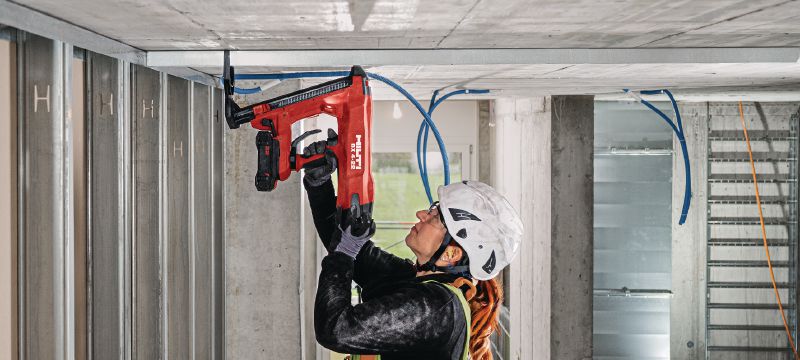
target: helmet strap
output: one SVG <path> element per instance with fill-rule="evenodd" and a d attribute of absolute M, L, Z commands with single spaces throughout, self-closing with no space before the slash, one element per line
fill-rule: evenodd
<path fill-rule="evenodd" d="M 447 247 L 453 239 L 449 232 L 446 232 L 443 242 L 430 259 L 424 264 L 419 264 L 418 261 L 415 265 L 417 271 L 431 271 L 433 272 L 437 271 L 471 278 L 468 265 L 460 265 L 466 261 L 460 261 L 459 265 L 440 267 L 435 264 L 445 251 Z M 461 259 L 465 260 L 466 256 Z"/>
<path fill-rule="evenodd" d="M 437 266 L 435 264 L 439 259 L 446 249 L 449 244 L 452 240 L 452 238 L 448 232 L 446 232 L 443 240 L 440 246 L 428 261 L 424 264 L 420 264 L 417 261 L 416 265 L 417 271 L 436 271 Z"/>

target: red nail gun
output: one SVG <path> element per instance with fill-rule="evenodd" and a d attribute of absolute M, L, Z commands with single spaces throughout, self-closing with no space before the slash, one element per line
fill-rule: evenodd
<path fill-rule="evenodd" d="M 291 128 L 293 123 L 323 113 L 334 116 L 338 123 L 338 142 L 328 142 L 327 148 L 336 156 L 338 167 L 337 215 L 342 224 L 368 223 L 371 219 L 373 196 L 373 180 L 371 172 L 371 147 L 370 142 L 372 118 L 372 108 L 371 93 L 366 73 L 360 66 L 353 66 L 349 76 L 334 80 L 241 108 L 233 100 L 234 73 L 226 51 L 224 68 L 225 114 L 228 125 L 232 129 L 249 122 L 253 128 L 260 130 L 255 138 L 258 155 L 258 170 L 254 180 L 258 191 L 271 191 L 276 188 L 278 181 L 286 180 L 292 172 L 305 167 L 313 167 L 325 162 L 324 155 L 320 154 L 309 157 L 298 156 L 296 146 L 303 139 L 321 130 L 308 131 L 292 140 Z"/>

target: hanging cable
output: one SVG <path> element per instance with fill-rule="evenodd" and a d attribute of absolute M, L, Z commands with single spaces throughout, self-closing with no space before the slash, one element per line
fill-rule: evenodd
<path fill-rule="evenodd" d="M 684 163 L 685 175 L 685 187 L 683 204 L 679 221 L 679 225 L 683 225 L 686 220 L 691 202 L 692 193 L 691 186 L 691 169 L 681 116 L 676 102 L 671 92 L 665 89 L 659 90 L 651 90 L 639 91 L 643 95 L 647 95 L 666 94 L 670 100 L 676 117 L 677 126 L 666 114 L 634 92 L 627 89 L 622 89 L 628 94 L 635 98 L 639 102 L 648 107 L 666 121 L 676 135 L 680 143 Z"/>
<path fill-rule="evenodd" d="M 433 200 L 430 188 L 429 178 L 427 170 L 427 151 L 429 128 L 426 121 L 421 121 L 417 139 L 417 160 L 421 178 L 429 203 L 433 204 Z M 444 101 L 453 96 L 463 94 L 485 94 L 490 92 L 489 90 L 475 89 L 463 89 L 450 92 L 438 99 L 439 90 L 435 90 L 430 101 L 427 115 L 432 116 L 434 110 Z M 450 180 L 449 172 L 444 173 L 444 185 L 449 184 Z"/>
<path fill-rule="evenodd" d="M 391 80 L 378 74 L 372 73 L 367 73 L 368 77 L 383 82 L 399 92 L 411 102 L 417 109 L 423 117 L 425 124 L 433 133 L 439 147 L 443 163 L 445 178 L 445 185 L 449 184 L 449 161 L 444 143 L 436 126 L 428 113 L 416 99 L 407 91 L 398 84 Z M 265 74 L 235 74 L 235 80 L 278 80 L 308 78 L 333 77 L 340 77 L 349 76 L 350 71 L 329 71 L 325 72 L 301 72 L 287 73 Z M 253 94 L 262 91 L 261 87 L 249 88 L 242 88 L 234 87 L 234 92 L 238 94 Z M 430 190 L 428 181 L 422 182 L 426 192 L 430 199 Z M 432 102 L 431 110 L 439 104 Z M 442 100 L 447 99 L 444 96 Z M 425 172 L 427 175 L 427 168 Z"/>
<path fill-rule="evenodd" d="M 780 295 L 775 278 L 768 245 L 764 219 L 761 202 L 756 173 L 751 146 L 743 113 L 743 106 L 740 100 L 738 107 L 744 135 L 747 147 L 755 192 L 756 203 L 758 210 L 764 249 L 766 254 L 766 258 L 773 288 L 781 316 L 790 346 L 796 360 L 800 360 L 791 333 L 784 311 Z"/>

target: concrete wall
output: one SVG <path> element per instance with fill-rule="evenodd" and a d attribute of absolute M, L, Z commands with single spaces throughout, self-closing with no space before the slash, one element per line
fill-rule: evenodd
<path fill-rule="evenodd" d="M 525 236 L 517 258 L 511 265 L 509 280 L 509 301 L 511 324 L 511 355 L 513 359 L 589 359 L 592 355 L 592 310 L 593 166 L 592 162 L 593 140 L 593 98 L 589 96 L 555 96 L 541 98 L 499 99 L 494 102 L 493 113 L 495 122 L 496 144 L 492 177 L 495 187 L 506 196 L 519 211 L 525 226 Z"/>
<path fill-rule="evenodd" d="M 693 198 L 687 222 L 682 226 L 673 225 L 673 248 L 672 275 L 673 296 L 671 310 L 671 354 L 673 358 L 690 359 L 704 359 L 707 347 L 717 348 L 709 354 L 711 359 L 783 359 L 788 355 L 779 351 L 766 352 L 720 351 L 732 347 L 769 347 L 786 350 L 787 341 L 778 311 L 769 307 L 777 304 L 771 287 L 761 289 L 739 287 L 706 289 L 706 284 L 716 282 L 739 282 L 769 284 L 770 278 L 765 266 L 736 267 L 718 266 L 706 269 L 706 262 L 711 260 L 740 261 L 765 259 L 752 183 L 745 181 L 722 181 L 737 176 L 750 177 L 750 170 L 737 102 L 711 103 L 684 103 L 680 105 L 692 167 Z M 796 140 L 778 134 L 796 131 L 800 117 L 800 103 L 760 103 L 744 102 L 744 115 L 756 160 L 755 167 L 759 176 L 789 175 L 796 178 L 796 166 L 793 161 L 775 160 L 767 162 L 757 160 L 767 156 L 777 159 L 787 156 Z M 784 201 L 797 196 L 795 181 L 771 181 L 759 179 L 759 190 L 763 199 L 773 199 L 762 204 L 765 218 L 774 224 L 765 226 L 773 262 L 787 261 L 796 263 L 796 222 L 796 203 L 774 202 L 778 197 Z M 675 156 L 673 171 L 673 223 L 677 223 L 682 200 L 683 166 L 680 156 Z M 718 306 L 708 312 L 711 325 L 766 326 L 775 328 L 768 330 L 710 330 L 706 339 L 706 303 L 738 304 L 729 310 Z M 797 294 L 781 289 L 780 294 L 790 322 L 795 311 L 792 306 Z M 795 284 L 797 274 L 788 272 L 786 266 L 776 266 L 775 271 L 776 281 Z M 727 137 L 709 138 L 709 131 L 728 131 Z M 724 156 L 736 156 L 737 161 L 709 161 Z M 719 200 L 731 196 L 738 198 L 736 203 Z M 755 218 L 756 223 L 729 220 Z M 763 130 L 773 131 L 765 137 Z"/>
<path fill-rule="evenodd" d="M 268 193 L 256 191 L 253 179 L 257 168 L 257 154 L 254 147 L 256 131 L 245 124 L 239 130 L 225 130 L 225 198 L 226 204 L 225 315 L 226 357 L 230 359 L 269 359 L 277 357 L 299 360 L 302 356 L 301 325 L 301 307 L 304 303 L 299 295 L 303 289 L 304 280 L 301 229 L 301 176 L 295 173 L 286 181 L 280 182 L 274 191 Z M 287 81 L 257 96 L 247 96 L 239 102 L 248 104 L 299 89 L 298 81 Z"/>
<path fill-rule="evenodd" d="M 706 225 L 707 171 L 706 167 L 707 155 L 708 107 L 706 103 L 684 103 L 678 108 L 681 114 L 692 167 L 692 204 L 684 225 L 677 225 L 683 201 L 685 180 L 684 165 L 680 152 L 680 144 L 675 136 L 673 144 L 676 154 L 673 158 L 672 233 L 672 289 L 673 295 L 670 308 L 670 354 L 673 359 L 705 359 L 705 306 Z"/>

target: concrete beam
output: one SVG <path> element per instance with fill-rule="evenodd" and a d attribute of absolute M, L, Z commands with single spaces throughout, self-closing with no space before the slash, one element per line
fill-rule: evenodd
<path fill-rule="evenodd" d="M 800 48 L 628 48 L 574 49 L 376 49 L 354 50 L 285 50 L 263 51 L 231 51 L 231 64 L 240 67 L 346 67 L 356 63 L 363 66 L 418 65 L 517 65 L 542 64 L 704 64 L 783 63 L 800 63 Z M 153 67 L 219 67 L 221 72 L 223 61 L 223 51 L 149 51 L 147 55 L 147 65 Z"/>

